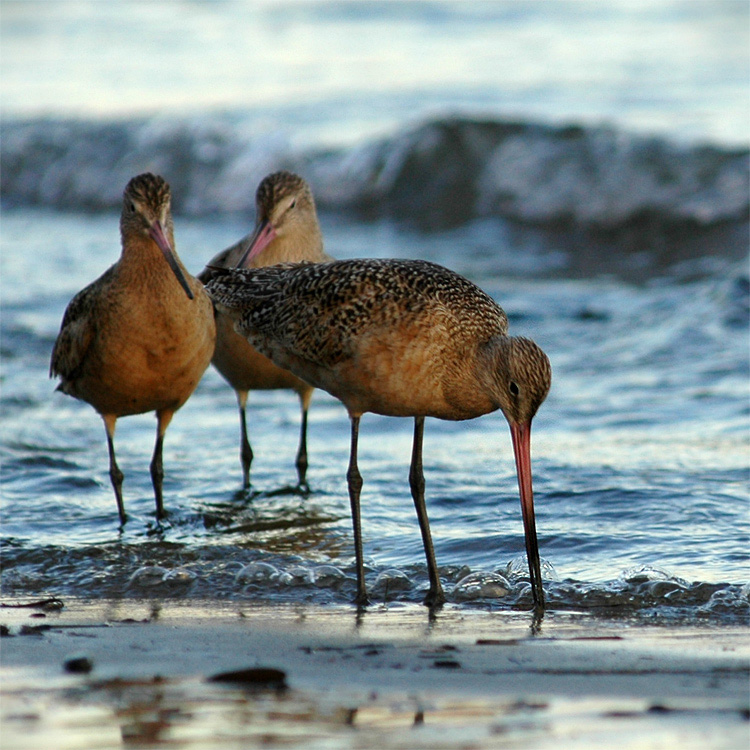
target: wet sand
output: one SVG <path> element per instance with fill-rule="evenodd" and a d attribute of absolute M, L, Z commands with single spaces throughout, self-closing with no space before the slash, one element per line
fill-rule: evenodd
<path fill-rule="evenodd" d="M 568 613 L 549 613 L 537 627 L 528 613 L 492 612 L 450 605 L 433 617 L 418 605 L 376 606 L 358 616 L 355 608 L 218 602 L 188 603 L 144 601 L 85 602 L 68 600 L 60 611 L 0 608 L 0 622 L 7 627 L 0 644 L 2 685 L 1 748 L 118 748 L 122 747 L 219 748 L 291 747 L 320 748 L 485 748 L 610 747 L 745 748 L 750 734 L 748 691 L 750 640 L 744 628 L 653 627 Z"/>

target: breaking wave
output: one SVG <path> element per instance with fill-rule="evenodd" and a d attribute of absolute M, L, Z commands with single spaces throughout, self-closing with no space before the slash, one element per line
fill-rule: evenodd
<path fill-rule="evenodd" d="M 349 214 L 361 220 L 389 218 L 423 231 L 441 231 L 478 219 L 499 219 L 513 226 L 626 248 L 684 244 L 724 256 L 740 257 L 746 251 L 750 195 L 750 154 L 748 150 L 676 143 L 665 139 L 631 134 L 610 127 L 554 126 L 530 122 L 448 117 L 431 120 L 381 139 L 342 149 L 299 148 L 237 116 L 220 115 L 177 119 L 160 118 L 123 121 L 92 121 L 49 119 L 5 122 L 0 155 L 3 206 L 38 206 L 91 211 L 119 208 L 123 186 L 134 174 L 148 170 L 163 174 L 172 184 L 175 212 L 191 216 L 254 212 L 254 189 L 266 173 L 283 168 L 300 172 L 311 182 L 320 209 Z"/>

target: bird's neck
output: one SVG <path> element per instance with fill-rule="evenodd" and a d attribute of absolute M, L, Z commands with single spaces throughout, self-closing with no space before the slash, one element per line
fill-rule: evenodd
<path fill-rule="evenodd" d="M 175 279 L 174 274 L 162 252 L 155 242 L 148 237 L 128 238 L 124 244 L 124 248 L 118 264 L 118 274 L 124 277 L 132 277 L 138 286 L 162 286 L 167 280 L 170 285 Z M 173 251 L 174 258 L 186 277 L 189 278 L 189 274 L 174 250 L 174 239 L 171 233 L 168 233 L 168 238 Z"/>
<path fill-rule="evenodd" d="M 329 259 L 324 251 L 322 235 L 319 229 L 315 228 L 279 236 L 257 257 L 250 264 L 255 267 L 273 265 L 284 262 L 300 262 L 304 261 L 319 262 Z"/>

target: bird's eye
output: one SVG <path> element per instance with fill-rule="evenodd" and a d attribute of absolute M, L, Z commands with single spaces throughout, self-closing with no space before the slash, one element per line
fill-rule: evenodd
<path fill-rule="evenodd" d="M 136 208 L 134 203 L 132 202 L 130 202 L 128 207 L 130 212 L 133 213 L 137 212 L 136 211 Z"/>
<path fill-rule="evenodd" d="M 509 385 L 509 389 L 511 394 L 514 396 L 518 396 L 520 392 L 520 390 L 518 386 L 515 382 L 511 381 Z"/>

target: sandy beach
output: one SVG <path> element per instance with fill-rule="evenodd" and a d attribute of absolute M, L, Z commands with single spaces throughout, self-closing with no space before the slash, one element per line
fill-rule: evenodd
<path fill-rule="evenodd" d="M 215 747 L 478 748 L 616 747 L 744 748 L 748 739 L 748 673 L 750 645 L 745 629 L 646 626 L 567 613 L 550 613 L 536 626 L 529 613 L 484 611 L 451 605 L 431 617 L 425 608 L 415 605 L 376 606 L 358 615 L 354 607 L 259 605 L 243 602 L 67 601 L 62 609 L 2 608 L 2 748 L 13 748 Z"/>

